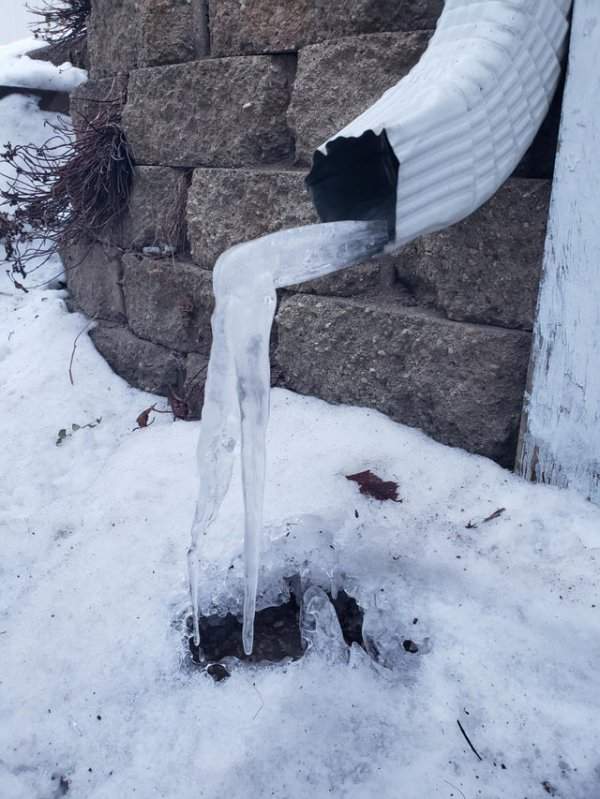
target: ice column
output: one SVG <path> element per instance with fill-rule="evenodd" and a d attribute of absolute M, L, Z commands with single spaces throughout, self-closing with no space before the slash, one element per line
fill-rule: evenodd
<path fill-rule="evenodd" d="M 199 588 L 199 560 L 202 556 L 202 542 L 208 534 L 230 485 L 236 444 L 240 440 L 244 510 L 245 597 L 244 602 L 243 643 L 246 655 L 252 652 L 262 533 L 266 453 L 266 434 L 269 415 L 270 376 L 269 340 L 276 307 L 276 289 L 325 275 L 361 261 L 382 251 L 388 240 L 387 223 L 379 221 L 364 222 L 337 222 L 281 231 L 233 248 L 219 258 L 214 273 L 215 310 L 212 321 L 213 340 L 207 376 L 198 450 L 199 488 L 188 559 L 193 614 L 195 644 L 200 645 L 198 614 Z"/>

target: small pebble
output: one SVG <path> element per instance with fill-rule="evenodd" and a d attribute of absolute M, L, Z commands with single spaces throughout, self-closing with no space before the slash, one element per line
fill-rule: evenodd
<path fill-rule="evenodd" d="M 224 681 L 230 677 L 230 673 L 226 667 L 219 663 L 208 665 L 206 671 L 210 675 L 215 682 L 219 682 Z"/>

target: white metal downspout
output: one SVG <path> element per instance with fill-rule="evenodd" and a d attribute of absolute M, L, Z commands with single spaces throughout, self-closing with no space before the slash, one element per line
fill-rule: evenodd
<path fill-rule="evenodd" d="M 571 0 L 447 0 L 428 48 L 412 71 L 373 105 L 320 148 L 321 153 L 328 156 L 331 141 L 361 137 L 366 131 L 385 132 L 399 163 L 397 186 L 395 237 L 388 249 L 397 249 L 421 235 L 447 227 L 465 218 L 489 199 L 514 170 L 532 142 L 550 106 L 559 79 Z"/>

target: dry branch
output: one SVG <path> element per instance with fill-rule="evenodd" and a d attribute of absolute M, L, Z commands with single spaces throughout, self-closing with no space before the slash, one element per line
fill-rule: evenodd
<path fill-rule="evenodd" d="M 91 9 L 91 0 L 43 0 L 42 4 L 36 7 L 29 7 L 29 11 L 39 19 L 32 25 L 34 36 L 43 40 L 52 45 L 71 46 L 78 44 L 87 34 L 87 24 Z"/>
<path fill-rule="evenodd" d="M 109 224 L 121 216 L 127 208 L 133 179 L 134 167 L 128 144 L 120 123 L 120 114 L 116 104 L 106 103 L 92 120 L 81 118 L 76 135 L 67 119 L 48 125 L 53 134 L 42 146 L 30 144 L 13 146 L 9 143 L 0 155 L 0 167 L 7 166 L 8 187 L 0 192 L 0 196 L 13 214 L 3 226 L 6 260 L 11 263 L 13 280 L 40 267 L 63 248 L 87 242 L 99 235 Z"/>

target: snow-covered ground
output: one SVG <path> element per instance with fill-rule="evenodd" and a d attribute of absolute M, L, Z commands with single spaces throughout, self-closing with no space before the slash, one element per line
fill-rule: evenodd
<path fill-rule="evenodd" d="M 0 46 L 0 86 L 16 87 L 69 92 L 74 89 L 87 79 L 87 74 L 84 70 L 74 67 L 68 62 L 58 67 L 48 62 L 29 58 L 28 53 L 44 46 L 44 42 L 37 39 L 31 38 Z"/>
<path fill-rule="evenodd" d="M 600 511 L 573 493 L 525 483 L 488 461 L 438 444 L 369 410 L 335 407 L 281 390 L 273 390 L 263 574 L 264 605 L 278 593 L 281 575 L 300 570 L 318 582 L 341 581 L 367 610 L 367 630 L 386 654 L 390 669 L 376 664 L 357 646 L 346 660 L 312 653 L 294 664 L 234 668 L 230 680 L 217 684 L 203 673 L 188 669 L 179 621 L 188 608 L 185 558 L 196 488 L 194 450 L 198 427 L 160 414 L 149 428 L 134 430 L 140 411 L 161 400 L 130 388 L 110 371 L 85 334 L 78 338 L 69 378 L 74 342 L 88 320 L 66 310 L 64 291 L 41 288 L 24 295 L 3 278 L 0 287 L 1 504 L 0 511 L 0 795 L 4 799 L 120 799 L 127 797 L 182 799 L 305 799 L 433 799 L 531 799 L 552 795 L 568 799 L 600 798 Z M 238 477 L 208 546 L 202 602 L 240 606 L 242 537 Z M 0 140 L 39 136 L 42 116 L 24 98 L 0 100 Z M 364 498 L 345 476 L 365 469 L 398 483 L 402 504 Z M 400 643 L 409 637 L 420 647 L 417 654 L 406 653 Z M 460 722 L 482 759 L 469 748 L 456 722 Z"/>

